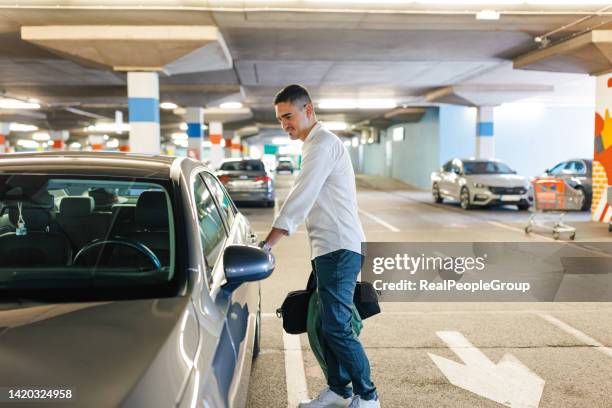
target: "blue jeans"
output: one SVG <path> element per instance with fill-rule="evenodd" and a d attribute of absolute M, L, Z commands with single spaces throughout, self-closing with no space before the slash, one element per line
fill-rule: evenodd
<path fill-rule="evenodd" d="M 315 258 L 312 263 L 315 272 L 321 308 L 321 321 L 325 346 L 325 357 L 328 369 L 328 384 L 330 389 L 345 398 L 352 396 L 353 392 L 365 400 L 371 400 L 377 397 L 376 389 L 370 377 L 370 368 L 368 359 L 362 346 L 352 329 L 351 321 L 352 317 L 351 307 L 357 278 L 363 259 L 362 255 L 352 251 L 341 249 Z M 352 383 L 352 390 L 348 383 Z"/>

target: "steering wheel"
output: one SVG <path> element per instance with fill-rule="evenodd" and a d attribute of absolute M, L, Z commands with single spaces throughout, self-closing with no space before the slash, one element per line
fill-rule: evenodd
<path fill-rule="evenodd" d="M 160 269 L 162 265 L 160 260 L 154 252 L 142 243 L 121 238 L 114 238 L 105 240 L 99 239 L 95 240 L 86 245 L 78 251 L 73 261 L 73 265 L 76 265 L 83 254 L 99 246 L 112 245 L 117 245 L 129 247 L 143 254 L 155 267 L 155 269 Z"/>

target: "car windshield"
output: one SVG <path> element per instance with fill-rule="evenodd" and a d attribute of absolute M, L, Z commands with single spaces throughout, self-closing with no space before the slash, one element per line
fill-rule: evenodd
<path fill-rule="evenodd" d="M 82 297 L 126 297 L 121 294 L 129 293 L 128 298 L 147 297 L 172 282 L 174 266 L 174 235 L 169 192 L 163 185 L 149 180 L 31 174 L 1 174 L 0 179 L 0 300 L 16 297 L 54 296 L 60 293 L 81 293 Z"/>
<path fill-rule="evenodd" d="M 464 167 L 464 174 L 514 174 L 513 170 L 505 164 L 500 162 L 494 161 L 467 161 L 463 163 Z"/>
<path fill-rule="evenodd" d="M 264 171 L 264 165 L 262 161 L 256 160 L 244 160 L 240 161 L 231 161 L 225 162 L 221 165 L 220 170 L 231 171 Z"/>

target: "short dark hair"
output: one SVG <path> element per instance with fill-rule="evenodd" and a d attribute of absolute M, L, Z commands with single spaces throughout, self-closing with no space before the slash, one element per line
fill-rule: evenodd
<path fill-rule="evenodd" d="M 296 102 L 305 104 L 312 103 L 309 93 L 306 88 L 300 85 L 292 84 L 287 86 L 277 93 L 274 100 L 274 105 L 285 102 L 288 102 L 295 105 Z"/>

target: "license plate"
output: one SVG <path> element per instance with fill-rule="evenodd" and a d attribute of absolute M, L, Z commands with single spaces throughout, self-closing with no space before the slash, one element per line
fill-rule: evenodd
<path fill-rule="evenodd" d="M 521 197 L 520 195 L 503 195 L 499 197 L 501 201 L 520 201 Z"/>

